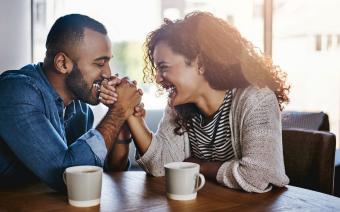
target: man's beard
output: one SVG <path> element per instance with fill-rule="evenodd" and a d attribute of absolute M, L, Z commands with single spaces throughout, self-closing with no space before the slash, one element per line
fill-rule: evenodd
<path fill-rule="evenodd" d="M 96 89 L 92 84 L 90 88 L 89 87 L 87 83 L 79 69 L 76 63 L 73 63 L 73 67 L 71 72 L 66 78 L 66 85 L 71 92 L 72 92 L 74 98 L 85 102 L 92 105 L 96 105 L 100 103 L 99 102 L 98 95 L 93 93 L 94 91 L 92 90 Z"/>

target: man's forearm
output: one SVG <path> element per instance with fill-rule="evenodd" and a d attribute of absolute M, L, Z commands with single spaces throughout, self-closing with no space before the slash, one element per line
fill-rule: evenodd
<path fill-rule="evenodd" d="M 130 131 L 129 130 L 127 124 L 124 124 L 121 128 L 116 140 L 113 146 L 112 151 L 108 153 L 107 159 L 108 167 L 109 171 L 123 171 L 126 169 L 127 165 L 129 150 L 129 142 L 123 142 L 126 141 L 130 141 L 131 137 Z"/>
<path fill-rule="evenodd" d="M 105 143 L 108 151 L 109 152 L 112 150 L 113 144 L 119 133 L 120 129 L 124 123 L 126 118 L 124 116 L 124 110 L 118 107 L 114 106 L 113 107 L 109 109 L 109 110 L 105 116 L 96 128 L 102 135 L 104 138 Z"/>
<path fill-rule="evenodd" d="M 129 150 L 129 145 L 123 144 L 119 144 L 115 143 L 113 148 L 111 152 L 110 151 L 107 157 L 108 171 L 125 171 L 125 170 L 127 166 Z"/>

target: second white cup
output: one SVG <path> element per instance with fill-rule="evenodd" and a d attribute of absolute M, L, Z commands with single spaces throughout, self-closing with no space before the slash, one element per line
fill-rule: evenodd
<path fill-rule="evenodd" d="M 187 162 L 174 162 L 166 164 L 165 165 L 166 190 L 168 198 L 176 200 L 190 200 L 195 199 L 197 195 L 197 191 L 203 187 L 205 183 L 205 179 L 203 175 L 199 173 L 200 165 L 195 163 Z"/>

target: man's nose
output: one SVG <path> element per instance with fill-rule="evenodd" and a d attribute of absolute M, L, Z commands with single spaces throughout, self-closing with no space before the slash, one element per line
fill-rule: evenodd
<path fill-rule="evenodd" d="M 105 67 L 103 71 L 103 75 L 107 76 L 105 77 L 110 77 L 112 75 L 110 66 L 109 65 Z"/>

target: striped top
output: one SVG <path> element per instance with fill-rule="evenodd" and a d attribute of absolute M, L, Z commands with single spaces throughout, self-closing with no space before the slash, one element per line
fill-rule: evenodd
<path fill-rule="evenodd" d="M 206 118 L 200 113 L 193 117 L 192 122 L 193 126 L 188 132 L 189 140 L 191 148 L 191 153 L 193 157 L 203 160 L 214 161 L 218 161 L 222 162 L 227 161 L 235 157 L 231 141 L 231 133 L 229 121 L 229 115 L 232 99 L 232 94 L 231 90 L 227 90 L 225 95 L 224 100 L 222 104 L 212 118 Z"/>

